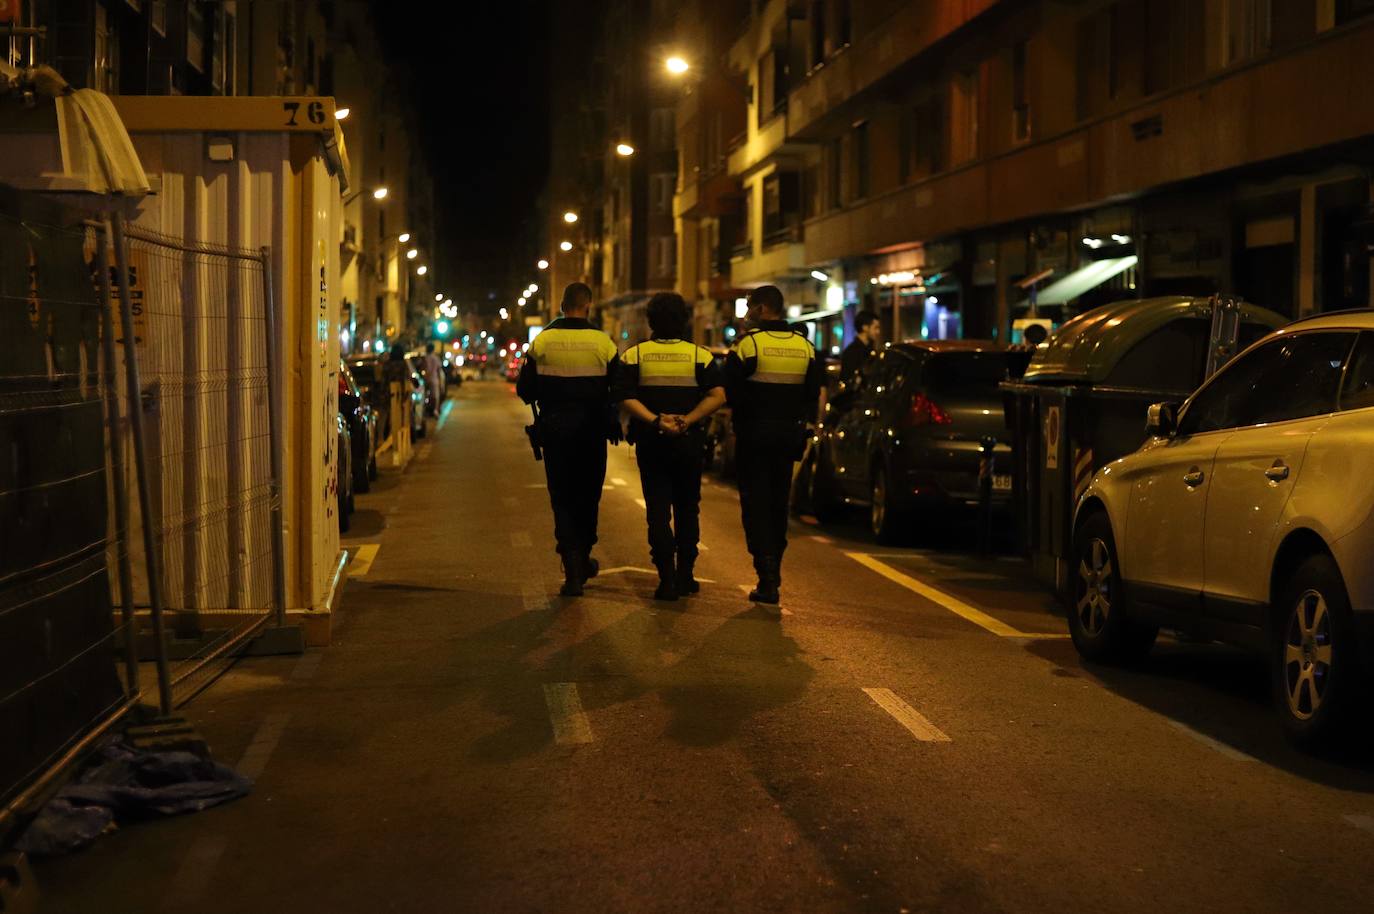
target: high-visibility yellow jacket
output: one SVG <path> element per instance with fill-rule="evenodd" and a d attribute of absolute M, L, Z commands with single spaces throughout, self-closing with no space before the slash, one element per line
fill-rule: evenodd
<path fill-rule="evenodd" d="M 527 403 L 538 403 L 541 410 L 554 411 L 568 407 L 604 407 L 610 403 L 610 385 L 620 365 L 617 347 L 607 334 L 593 327 L 586 319 L 561 317 L 553 322 L 537 336 L 531 344 L 517 381 L 517 394 Z"/>
<path fill-rule="evenodd" d="M 690 412 L 712 388 L 724 386 L 723 374 L 708 350 L 689 341 L 670 339 L 651 339 L 628 349 L 621 357 L 621 366 L 613 395 L 616 400 L 637 399 L 654 413 L 684 415 Z M 631 424 L 641 431 L 648 425 L 636 419 Z"/>
<path fill-rule="evenodd" d="M 821 369 L 812 344 L 784 320 L 763 321 L 759 327 L 744 334 L 733 347 L 725 365 L 728 395 L 737 432 L 760 431 L 780 425 L 794 425 L 815 420 L 821 384 Z"/>

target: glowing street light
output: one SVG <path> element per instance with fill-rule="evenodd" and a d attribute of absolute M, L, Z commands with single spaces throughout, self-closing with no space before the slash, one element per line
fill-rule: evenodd
<path fill-rule="evenodd" d="M 634 155 L 636 151 L 634 147 L 628 143 L 624 142 L 619 142 L 615 148 L 616 153 L 622 157 L 628 157 Z"/>
<path fill-rule="evenodd" d="M 375 200 L 381 201 L 387 198 L 390 190 L 385 186 L 382 186 L 375 189 L 372 194 Z"/>
<path fill-rule="evenodd" d="M 402 232 L 398 237 L 398 242 L 402 244 L 408 243 L 411 238 L 411 234 L 408 232 Z"/>
<path fill-rule="evenodd" d="M 573 246 L 571 242 L 566 240 L 561 242 L 559 246 L 560 250 L 564 252 L 568 252 L 572 250 Z"/>
<path fill-rule="evenodd" d="M 336 108 L 335 115 L 336 121 L 344 121 L 349 115 L 351 109 L 347 106 Z"/>
<path fill-rule="evenodd" d="M 542 271 L 548 269 L 549 265 L 549 260 L 541 258 L 537 263 L 537 268 Z"/>
<path fill-rule="evenodd" d="M 500 316 L 502 320 L 509 320 L 509 313 L 507 309 L 501 308 L 499 312 Z"/>
<path fill-rule="evenodd" d="M 427 274 L 428 270 L 427 266 L 422 265 L 417 268 L 416 272 L 418 276 L 423 276 Z"/>
<path fill-rule="evenodd" d="M 435 302 L 442 302 L 444 299 L 444 295 L 441 291 L 435 294 Z"/>
<path fill-rule="evenodd" d="M 667 58 L 665 62 L 665 67 L 670 74 L 677 75 L 683 75 L 690 69 L 690 65 L 684 58 L 675 55 Z"/>
<path fill-rule="evenodd" d="M 528 290 L 532 293 L 538 291 L 539 287 L 537 284 L 531 283 Z"/>
<path fill-rule="evenodd" d="M 518 306 L 522 307 L 527 303 L 527 299 L 525 297 L 521 297 L 517 300 Z"/>
<path fill-rule="evenodd" d="M 418 257 L 419 253 L 418 249 L 413 248 L 406 252 L 407 259 L 414 260 Z"/>
<path fill-rule="evenodd" d="M 563 219 L 565 223 L 572 224 L 578 222 L 578 214 L 572 211 L 568 211 L 563 214 Z"/>

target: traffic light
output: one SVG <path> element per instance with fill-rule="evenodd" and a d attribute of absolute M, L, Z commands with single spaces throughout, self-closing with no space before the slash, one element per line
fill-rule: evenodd
<path fill-rule="evenodd" d="M 441 319 L 436 322 L 434 326 L 435 332 L 438 337 L 442 338 L 447 336 L 450 330 L 450 323 L 446 320 Z"/>

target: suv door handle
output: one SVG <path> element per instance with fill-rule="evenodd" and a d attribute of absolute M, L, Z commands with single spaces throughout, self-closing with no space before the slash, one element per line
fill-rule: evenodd
<path fill-rule="evenodd" d="M 1195 488 L 1203 483 L 1205 479 L 1205 475 L 1198 467 L 1193 467 L 1182 479 L 1189 488 Z"/>
<path fill-rule="evenodd" d="M 1287 479 L 1290 474 L 1290 468 L 1280 460 L 1276 460 L 1273 466 L 1265 471 L 1265 476 L 1271 481 L 1276 483 Z"/>

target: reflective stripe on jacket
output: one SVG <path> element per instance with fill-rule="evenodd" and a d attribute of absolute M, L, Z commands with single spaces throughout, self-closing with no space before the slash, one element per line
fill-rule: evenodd
<path fill-rule="evenodd" d="M 726 374 L 735 427 L 741 429 L 776 423 L 790 424 L 813 421 L 820 388 L 820 370 L 813 345 L 784 321 L 766 321 L 759 328 L 749 331 L 737 341 L 726 364 Z"/>
<path fill-rule="evenodd" d="M 603 405 L 609 402 L 610 393 L 609 384 L 619 363 L 617 347 L 607 334 L 593 327 L 583 318 L 559 318 L 538 335 L 531 344 L 517 384 L 517 393 L 527 402 L 537 401 L 543 410 L 571 404 Z"/>

